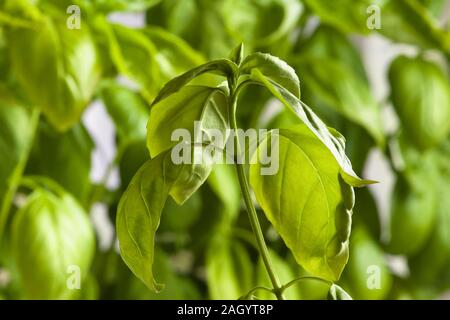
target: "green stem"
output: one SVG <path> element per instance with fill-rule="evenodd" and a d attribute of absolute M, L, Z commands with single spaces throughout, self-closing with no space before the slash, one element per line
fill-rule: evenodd
<path fill-rule="evenodd" d="M 255 208 L 251 199 L 250 190 L 244 167 L 241 161 L 236 161 L 236 168 L 242 195 L 246 206 L 251 226 L 256 239 L 259 251 L 268 274 L 273 286 L 273 290 L 278 300 L 285 300 L 281 289 L 282 287 L 273 267 L 260 225 Z M 231 99 L 229 113 L 232 128 L 235 132 L 234 136 L 235 140 L 236 153 L 238 158 L 241 156 L 241 147 L 237 133 L 236 109 L 237 101 L 237 92 L 232 89 L 231 92 Z"/>
<path fill-rule="evenodd" d="M 10 178 L 8 188 L 5 194 L 1 205 L 0 214 L 0 243 L 2 242 L 4 235 L 4 231 L 8 220 L 9 214 L 14 197 L 18 187 L 20 185 L 23 173 L 25 169 L 30 154 L 34 139 L 37 129 L 39 121 L 39 111 L 34 110 L 31 116 L 31 131 L 28 145 L 22 154 L 17 165 L 14 170 Z"/>
<path fill-rule="evenodd" d="M 321 282 L 327 285 L 331 285 L 333 284 L 332 282 L 318 277 L 310 276 L 303 276 L 298 278 L 297 278 L 289 282 L 283 286 L 282 285 L 281 291 L 283 292 L 290 287 L 299 281 L 310 280 Z"/>

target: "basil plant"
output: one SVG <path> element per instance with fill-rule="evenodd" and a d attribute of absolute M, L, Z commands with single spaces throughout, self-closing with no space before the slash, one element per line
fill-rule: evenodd
<path fill-rule="evenodd" d="M 319 280 L 332 283 L 338 280 L 348 260 L 352 213 L 355 200 L 353 187 L 361 187 L 371 182 L 360 178 L 355 174 L 345 153 L 345 139 L 339 132 L 326 126 L 320 119 L 300 98 L 300 81 L 293 68 L 275 56 L 257 52 L 244 57 L 244 46 L 240 45 L 232 51 L 228 59 L 213 60 L 190 70 L 166 83 L 152 103 L 147 125 L 147 147 L 151 157 L 139 168 L 121 198 L 117 211 L 116 226 L 121 255 L 126 264 L 148 288 L 159 291 L 163 288 L 153 267 L 155 256 L 155 240 L 165 204 L 171 197 L 179 206 L 188 201 L 216 169 L 216 161 L 222 159 L 220 154 L 229 144 L 227 139 L 234 139 L 234 163 L 242 197 L 265 269 L 272 285 L 266 289 L 279 299 L 283 299 L 287 283 L 281 282 L 265 242 L 252 196 L 252 192 L 268 220 L 290 250 L 298 264 Z M 239 102 L 240 94 L 246 87 L 256 85 L 261 90 L 266 90 L 297 118 L 295 123 L 285 128 L 278 128 L 268 131 L 253 151 L 245 150 L 237 134 L 229 134 L 239 130 L 236 115 L 238 108 L 249 108 L 254 107 Z M 190 140 L 174 141 L 173 135 L 178 128 L 193 134 L 196 125 L 204 138 L 200 143 L 195 137 Z M 261 157 L 270 153 L 277 155 L 278 171 L 264 175 L 264 169 L 269 169 Z M 193 82 L 206 74 L 213 74 L 224 79 L 216 87 Z M 174 160 L 173 153 L 186 153 L 187 161 L 180 163 Z M 255 160 L 247 164 L 242 160 L 246 153 Z M 222 134 L 223 139 L 219 139 L 212 134 L 212 129 Z M 199 160 L 195 155 L 203 155 Z"/>

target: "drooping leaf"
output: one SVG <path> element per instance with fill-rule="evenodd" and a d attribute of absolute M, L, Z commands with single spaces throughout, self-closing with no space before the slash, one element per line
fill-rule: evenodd
<path fill-rule="evenodd" d="M 391 88 L 392 100 L 396 111 L 399 116 L 404 132 L 413 143 L 420 149 L 426 149 L 435 146 L 444 140 L 450 132 L 450 83 L 448 79 L 438 66 L 421 58 L 410 58 L 403 56 L 396 58 L 392 64 L 389 71 L 389 77 Z"/>
<path fill-rule="evenodd" d="M 144 163 L 134 176 L 121 199 L 117 210 L 116 223 L 116 228 L 120 246 L 121 256 L 132 272 L 152 290 L 159 291 L 164 287 L 156 281 L 152 267 L 154 259 L 155 234 L 159 226 L 162 211 L 169 195 L 180 205 L 190 198 L 193 193 L 201 186 L 208 176 L 212 167 L 204 164 L 173 164 L 170 152 L 164 152 Z"/>
<path fill-rule="evenodd" d="M 95 247 L 95 238 L 93 229 L 87 214 L 73 197 L 61 191 L 56 194 L 43 189 L 36 189 L 27 200 L 26 204 L 15 215 L 12 228 L 12 243 L 14 259 L 17 266 L 26 298 L 31 299 L 72 299 L 79 291 L 68 286 L 71 275 L 75 277 L 80 276 L 80 281 L 87 278 Z"/>
<path fill-rule="evenodd" d="M 329 128 L 316 116 L 312 110 L 287 90 L 279 86 L 268 79 L 257 69 L 253 69 L 251 76 L 251 78 L 265 86 L 286 108 L 294 113 L 307 127 L 328 149 L 333 155 L 338 162 L 341 168 L 341 173 L 344 180 L 349 184 L 353 186 L 363 186 L 374 182 L 373 181 L 360 179 L 354 172 L 348 159 L 345 154 L 345 138 L 335 130 Z"/>
<path fill-rule="evenodd" d="M 254 158 L 250 170 L 250 182 L 255 193 L 257 199 L 267 217 L 293 254 L 299 264 L 312 274 L 333 281 L 338 279 L 348 259 L 348 242 L 350 234 L 352 208 L 354 203 L 353 189 L 342 180 L 340 166 L 333 155 L 304 124 L 291 129 L 282 129 L 277 133 L 272 131 L 260 145 L 254 156 L 271 154 L 274 144 L 279 146 L 278 172 L 272 175 L 261 175 L 262 164 Z"/>
<path fill-rule="evenodd" d="M 161 213 L 174 180 L 173 176 L 165 172 L 164 163 L 167 162 L 167 154 L 163 154 L 158 157 L 148 161 L 138 170 L 121 199 L 118 208 L 116 220 L 116 230 L 120 246 L 120 252 L 124 261 L 134 274 L 150 289 L 157 291 L 161 290 L 164 286 L 156 282 L 153 272 L 155 234 L 159 224 Z"/>

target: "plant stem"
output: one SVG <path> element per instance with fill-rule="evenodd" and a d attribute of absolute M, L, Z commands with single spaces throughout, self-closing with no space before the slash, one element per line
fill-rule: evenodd
<path fill-rule="evenodd" d="M 30 127 L 30 135 L 28 144 L 22 154 L 9 180 L 8 188 L 5 194 L 1 205 L 0 212 L 0 244 L 4 238 L 4 232 L 8 219 L 9 213 L 13 200 L 15 194 L 17 189 L 21 182 L 23 173 L 25 169 L 29 157 L 36 133 L 39 121 L 39 111 L 34 110 L 31 116 Z"/>
<path fill-rule="evenodd" d="M 237 132 L 236 110 L 237 100 L 237 95 L 235 91 L 231 89 L 231 99 L 229 107 L 229 116 L 232 128 L 235 132 L 234 136 L 237 158 L 236 165 L 237 173 L 241 191 L 247 210 L 251 226 L 256 239 L 259 251 L 268 274 L 273 286 L 273 290 L 278 300 L 283 300 L 285 299 L 282 292 L 282 287 L 273 267 L 260 225 L 257 215 L 257 213 L 252 201 L 250 193 L 250 189 L 245 172 L 244 167 L 239 158 L 241 155 L 241 148 Z"/>

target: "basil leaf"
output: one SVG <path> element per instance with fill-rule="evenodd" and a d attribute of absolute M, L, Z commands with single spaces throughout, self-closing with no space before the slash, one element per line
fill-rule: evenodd
<path fill-rule="evenodd" d="M 422 171 L 409 171 L 398 176 L 397 181 L 392 194 L 390 220 L 390 231 L 391 237 L 386 248 L 389 253 L 411 255 L 417 253 L 424 245 L 431 233 L 436 217 L 436 195 L 433 186 L 435 181 L 429 176 L 430 172 Z"/>
<path fill-rule="evenodd" d="M 211 299 L 237 299 L 248 292 L 253 287 L 252 278 L 253 272 L 252 268 L 253 264 L 247 251 L 243 245 L 236 241 L 223 236 L 217 236 L 210 245 L 206 254 L 206 270 L 208 289 Z"/>
<path fill-rule="evenodd" d="M 341 174 L 343 178 L 349 185 L 358 187 L 373 183 L 373 181 L 360 179 L 353 171 L 351 164 L 345 154 L 345 138 L 335 130 L 328 128 L 314 113 L 309 107 L 304 104 L 287 90 L 275 84 L 268 79 L 257 69 L 253 69 L 251 76 L 251 78 L 265 86 L 286 108 L 294 113 L 308 128 L 328 149 L 341 166 Z"/>
<path fill-rule="evenodd" d="M 143 98 L 137 93 L 125 87 L 114 82 L 107 82 L 102 86 L 101 94 L 103 101 L 109 114 L 115 123 L 118 137 L 121 143 L 125 144 L 131 141 L 146 138 L 146 123 L 150 112 L 147 104 Z"/>
<path fill-rule="evenodd" d="M 110 25 L 106 21 L 102 27 L 103 27 L 108 39 L 111 58 L 119 72 L 123 75 L 137 82 L 144 97 L 150 102 L 159 89 L 162 84 L 160 78 L 160 71 L 156 57 L 158 51 L 154 44 L 147 38 L 141 30 L 130 28 L 116 24 Z"/>
<path fill-rule="evenodd" d="M 172 141 L 172 135 L 176 129 L 187 129 L 192 140 L 186 142 L 209 142 L 213 143 L 215 147 L 222 149 L 227 141 L 214 141 L 214 137 L 207 131 L 211 129 L 219 130 L 223 137 L 226 137 L 226 130 L 229 126 L 227 100 L 221 89 L 202 86 L 186 86 L 176 93 L 173 94 L 158 103 L 153 105 L 147 127 L 148 129 L 147 143 L 151 156 L 153 157 L 179 143 L 179 141 Z M 195 133 L 194 121 L 199 121 L 200 137 L 195 137 Z M 207 137 L 206 141 L 202 140 L 204 133 Z M 200 141 L 194 141 L 194 139 L 200 139 Z"/>
<path fill-rule="evenodd" d="M 446 54 L 450 54 L 450 33 L 439 27 L 439 23 L 438 19 L 428 12 L 426 7 L 417 0 L 401 0 L 397 1 L 388 1 L 383 8 L 382 19 L 382 27 L 380 33 L 396 41 L 417 45 L 424 49 L 433 48 L 441 50 Z"/>
<path fill-rule="evenodd" d="M 238 68 L 234 63 L 227 59 L 220 59 L 206 63 L 188 71 L 181 75 L 169 81 L 160 91 L 156 98 L 152 101 L 152 106 L 171 95 L 177 92 L 181 89 L 187 84 L 195 78 L 203 74 L 208 73 L 212 73 L 220 75 L 226 77 L 233 77 L 238 74 Z"/>
<path fill-rule="evenodd" d="M 77 290 L 70 290 L 67 285 L 69 266 L 78 266 L 83 280 L 89 275 L 89 268 L 95 251 L 95 235 L 87 214 L 73 197 L 62 191 L 57 195 L 42 189 L 36 189 L 27 200 L 26 204 L 18 211 L 13 220 L 11 245 L 13 249 L 13 254 L 18 270 L 26 298 L 31 299 L 67 299 L 76 297 Z"/>
<path fill-rule="evenodd" d="M 420 58 L 410 58 L 402 56 L 396 59 L 392 64 L 389 71 L 389 77 L 391 88 L 392 101 L 406 135 L 418 148 L 423 149 L 430 148 L 439 144 L 446 138 L 450 131 L 450 82 L 443 72 L 435 64 L 426 61 Z"/>
<path fill-rule="evenodd" d="M 285 88 L 291 93 L 298 98 L 300 98 L 300 82 L 295 72 L 295 70 L 282 60 L 269 54 L 261 53 L 254 53 L 247 56 L 242 63 L 240 67 L 240 74 L 252 74 L 253 69 L 258 69 L 265 77 Z"/>
<path fill-rule="evenodd" d="M 51 20 L 47 17 L 34 29 L 28 29 L 24 28 L 11 30 L 7 33 L 9 41 L 9 47 L 13 69 L 29 100 L 40 109 L 54 127 L 60 131 L 66 131 L 78 121 L 83 111 L 91 99 L 101 72 L 99 59 L 96 47 L 93 41 L 88 27 L 86 26 L 79 30 L 71 30 L 66 27 L 65 20 Z"/>
<path fill-rule="evenodd" d="M 206 179 L 211 170 L 211 166 L 200 164 L 183 164 L 177 165 L 173 164 L 169 152 L 165 152 L 146 162 L 138 171 L 129 184 L 119 203 L 116 220 L 116 228 L 120 246 L 121 256 L 127 265 L 135 275 L 145 283 L 147 287 L 156 291 L 160 291 L 164 287 L 157 283 L 154 277 L 152 267 L 154 256 L 155 233 L 159 225 L 162 211 L 169 195 L 180 205 L 194 193 Z"/>
<path fill-rule="evenodd" d="M 334 284 L 330 287 L 328 295 L 328 300 L 353 300 L 352 298 L 344 289 L 339 286 L 335 284 Z"/>
<path fill-rule="evenodd" d="M 345 34 L 331 27 L 324 25 L 320 25 L 309 38 L 304 41 L 299 41 L 296 50 L 300 56 L 326 59 L 330 59 L 344 65 L 347 69 L 353 71 L 358 76 L 361 81 L 368 85 L 368 82 L 364 66 L 358 50 L 351 42 Z"/>
<path fill-rule="evenodd" d="M 154 277 L 153 270 L 155 235 L 157 229 L 159 225 L 161 213 L 173 182 L 173 176 L 166 172 L 164 165 L 167 161 L 167 154 L 163 154 L 158 157 L 148 161 L 139 169 L 131 181 L 127 189 L 120 200 L 117 212 L 116 223 L 116 230 L 120 246 L 120 252 L 124 261 L 130 269 L 148 288 L 159 292 L 164 286 L 157 283 Z"/>
<path fill-rule="evenodd" d="M 305 5 L 314 13 L 319 17 L 322 22 L 340 30 L 345 33 L 359 33 L 366 34 L 370 32 L 370 29 L 368 29 L 366 23 L 368 16 L 366 12 L 368 7 L 375 4 L 382 4 L 384 1 L 374 1 L 364 0 L 360 1 L 342 0 L 338 2 L 334 1 L 320 0 L 305 0 Z"/>
<path fill-rule="evenodd" d="M 348 259 L 348 241 L 350 234 L 352 208 L 354 203 L 353 189 L 340 178 L 341 167 L 332 154 L 304 124 L 291 129 L 281 129 L 278 134 L 273 132 L 260 144 L 254 155 L 255 158 L 260 154 L 270 154 L 271 145 L 278 144 L 279 148 L 279 169 L 277 174 L 271 175 L 260 175 L 262 165 L 254 158 L 250 167 L 250 182 L 255 193 L 257 199 L 267 217 L 293 254 L 299 264 L 314 275 L 333 281 L 338 279 Z"/>
<path fill-rule="evenodd" d="M 343 282 L 353 298 L 360 300 L 378 300 L 386 298 L 390 291 L 392 283 L 392 277 L 390 271 L 384 258 L 384 253 L 375 240 L 373 239 L 364 226 L 359 225 L 354 228 L 350 239 L 350 257 L 345 270 L 342 276 Z"/>
<path fill-rule="evenodd" d="M 443 284 L 442 280 L 444 274 L 448 274 L 448 267 L 450 263 L 450 199 L 448 196 L 450 189 L 448 182 L 450 178 L 449 172 L 443 174 L 437 183 L 437 197 L 441 200 L 437 202 L 436 215 L 436 222 L 429 238 L 423 248 L 415 255 L 409 259 L 409 264 L 411 277 L 417 286 L 433 286 L 436 288 L 442 288 Z"/>
<path fill-rule="evenodd" d="M 162 75 L 162 80 L 165 82 L 182 73 L 199 65 L 203 64 L 205 59 L 196 51 L 189 46 L 185 41 L 171 33 L 168 32 L 163 29 L 155 27 L 147 27 L 142 31 L 152 42 L 158 49 L 156 59 L 158 62 Z"/>
<path fill-rule="evenodd" d="M 82 204 L 86 206 L 91 189 L 90 173 L 91 167 L 91 154 L 93 150 L 93 141 L 84 127 L 80 124 L 75 125 L 71 129 L 64 133 L 60 134 L 47 124 L 41 121 L 26 170 L 26 174 L 37 175 L 44 175 L 53 179 L 79 200 Z"/>

